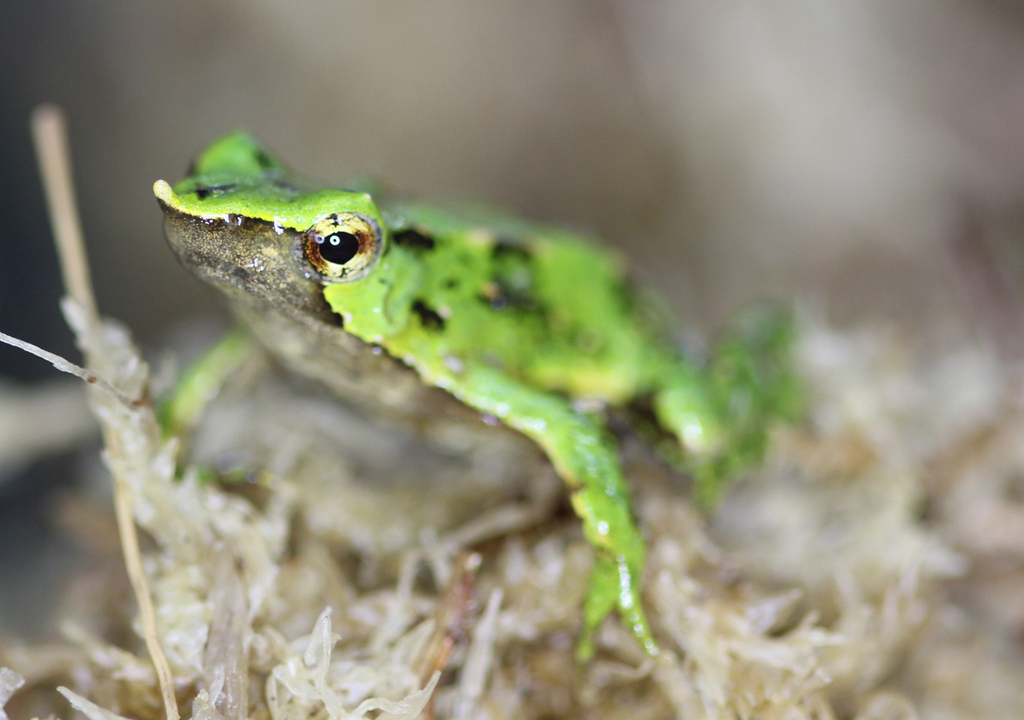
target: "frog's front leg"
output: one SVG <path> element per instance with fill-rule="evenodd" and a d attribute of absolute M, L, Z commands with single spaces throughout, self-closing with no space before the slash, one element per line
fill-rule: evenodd
<path fill-rule="evenodd" d="M 169 398 L 160 404 L 158 412 L 161 425 L 165 437 L 178 437 L 184 439 L 195 427 L 207 406 L 219 392 L 226 381 L 252 354 L 252 339 L 248 333 L 237 328 L 222 337 L 216 344 L 186 368 Z"/>
<path fill-rule="evenodd" d="M 528 436 L 540 445 L 570 489 L 572 506 L 582 521 L 586 538 L 595 549 L 596 558 L 584 614 L 584 630 L 576 653 L 582 661 L 593 655 L 592 634 L 603 619 L 614 609 L 649 654 L 656 654 L 658 649 L 650 630 L 641 603 L 641 587 L 645 558 L 644 542 L 632 517 L 629 497 L 615 450 L 605 438 L 601 429 L 591 418 L 576 411 L 564 398 L 529 387 L 486 365 L 477 364 L 435 380 L 467 404 L 501 419 L 504 423 Z"/>

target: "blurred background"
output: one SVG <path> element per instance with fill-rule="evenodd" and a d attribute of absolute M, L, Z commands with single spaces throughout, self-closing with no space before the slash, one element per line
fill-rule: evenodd
<path fill-rule="evenodd" d="M 327 179 L 372 174 L 410 195 L 483 201 L 600 235 L 626 252 L 640 277 L 661 288 L 684 325 L 711 332 L 742 304 L 762 297 L 795 298 L 841 328 L 880 321 L 930 342 L 948 342 L 978 331 L 971 288 L 952 250 L 982 239 L 1012 286 L 1024 209 L 1024 6 L 1003 0 L 795 0 L 787 2 L 716 0 L 453 2 L 441 0 L 187 0 L 177 3 L 0 1 L 0 329 L 73 358 L 77 356 L 58 312 L 59 277 L 29 138 L 28 115 L 39 102 L 57 102 L 67 112 L 80 202 L 100 309 L 126 323 L 147 348 L 160 348 L 197 317 L 223 317 L 216 297 L 181 269 L 164 245 L 152 182 L 180 179 L 192 154 L 226 130 L 246 126 L 302 173 Z M 0 568 L 45 568 L 46 508 L 68 473 L 60 459 L 8 472 L 0 487 Z M 0 346 L 0 380 L 24 384 L 54 378 L 54 370 L 20 352 Z M 0 620 L 27 616 L 40 601 L 19 608 L 0 594 Z"/>

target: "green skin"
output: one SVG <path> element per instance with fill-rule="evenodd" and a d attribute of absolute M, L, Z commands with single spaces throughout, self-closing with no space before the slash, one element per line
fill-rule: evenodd
<path fill-rule="evenodd" d="M 649 654 L 658 653 L 640 601 L 646 548 L 636 524 L 614 444 L 599 415 L 578 409 L 647 399 L 659 426 L 674 436 L 705 500 L 715 497 L 722 477 L 760 457 L 768 419 L 789 414 L 794 392 L 783 357 L 789 344 L 788 323 L 775 318 L 755 323 L 752 332 L 724 343 L 719 362 L 700 369 L 683 358 L 642 310 L 614 254 L 567 232 L 488 214 L 482 218 L 421 205 L 378 205 L 369 194 L 328 188 L 293 177 L 250 136 L 238 131 L 219 139 L 197 158 L 191 176 L 172 188 L 161 180 L 154 188 L 165 214 L 169 242 L 187 268 L 222 289 L 260 340 L 295 370 L 318 379 L 355 405 L 387 415 L 424 417 L 481 428 L 480 413 L 534 440 L 569 487 L 572 505 L 596 554 L 578 654 L 582 660 L 593 655 L 592 633 L 613 609 Z M 318 273 L 302 251 L 302 235 L 327 215 L 355 212 L 379 226 L 381 250 L 354 279 L 335 280 Z"/>

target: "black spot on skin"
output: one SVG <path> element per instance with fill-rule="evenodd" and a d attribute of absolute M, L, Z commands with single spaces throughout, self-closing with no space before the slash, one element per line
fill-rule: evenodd
<path fill-rule="evenodd" d="M 435 244 L 434 239 L 415 230 L 410 229 L 396 232 L 392 238 L 395 244 L 406 247 L 413 250 L 424 251 L 434 250 Z"/>
<path fill-rule="evenodd" d="M 532 256 L 529 249 L 516 241 L 505 238 L 498 238 L 495 242 L 492 248 L 492 256 L 496 259 L 514 258 L 526 261 L 532 260 Z"/>
<path fill-rule="evenodd" d="M 484 294 L 493 310 L 513 309 L 520 311 L 532 311 L 537 309 L 539 303 L 532 290 L 534 279 L 533 263 L 534 259 L 529 248 L 510 239 L 498 238 L 492 248 L 491 277 L 490 290 Z"/>
<path fill-rule="evenodd" d="M 423 300 L 417 299 L 413 304 L 412 309 L 419 317 L 422 325 L 425 329 L 432 330 L 443 330 L 445 325 L 444 318 L 433 309 L 428 306 Z"/>
<path fill-rule="evenodd" d="M 275 162 L 266 152 L 261 149 L 257 149 L 254 154 L 254 158 L 262 170 L 278 167 Z"/>
<path fill-rule="evenodd" d="M 199 200 L 204 200 L 212 196 L 217 196 L 232 192 L 238 188 L 237 183 L 221 183 L 213 185 L 196 184 L 194 191 Z"/>
<path fill-rule="evenodd" d="M 490 306 L 490 308 L 497 311 L 508 310 L 513 310 L 525 312 L 543 311 L 534 294 L 527 291 L 514 290 L 497 283 L 497 292 L 491 296 L 481 294 L 477 296 L 480 301 Z"/>
<path fill-rule="evenodd" d="M 503 298 L 506 305 L 512 307 L 525 310 L 533 310 L 537 308 L 539 304 L 534 294 L 527 290 L 520 290 L 507 288 L 503 288 L 500 297 Z"/>
<path fill-rule="evenodd" d="M 444 283 L 444 287 L 447 289 L 456 289 L 459 285 L 459 280 L 456 278 L 447 278 Z"/>

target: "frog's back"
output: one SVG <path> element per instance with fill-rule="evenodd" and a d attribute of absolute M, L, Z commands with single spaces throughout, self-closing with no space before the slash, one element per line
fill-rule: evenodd
<path fill-rule="evenodd" d="M 415 318 L 412 331 L 432 338 L 438 353 L 457 360 L 472 358 L 485 361 L 539 387 L 566 392 L 572 396 L 593 397 L 619 402 L 645 390 L 671 353 L 628 282 L 618 254 L 579 234 L 476 208 L 439 209 L 433 206 L 406 204 L 383 209 L 395 252 L 411 254 L 423 269 L 422 292 L 412 301 Z"/>

